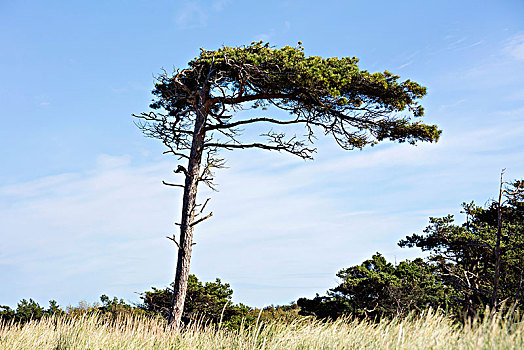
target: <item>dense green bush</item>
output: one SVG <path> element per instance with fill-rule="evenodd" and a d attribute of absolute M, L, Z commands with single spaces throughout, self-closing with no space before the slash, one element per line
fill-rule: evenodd
<path fill-rule="evenodd" d="M 251 308 L 243 304 L 235 304 L 231 302 L 233 291 L 228 283 L 223 283 L 217 278 L 215 282 L 207 282 L 203 283 L 194 275 L 189 275 L 188 288 L 185 303 L 183 318 L 184 323 L 201 319 L 214 323 L 219 323 L 222 319 L 223 324 L 234 328 L 239 326 L 243 319 L 252 320 Z M 166 318 L 168 317 L 171 300 L 173 293 L 173 283 L 171 286 L 163 289 L 153 287 L 151 291 L 147 291 L 140 296 L 143 302 L 139 307 L 144 310 L 151 313 L 160 315 Z"/>
<path fill-rule="evenodd" d="M 317 296 L 313 299 L 301 298 L 297 301 L 301 315 L 313 315 L 318 317 L 335 319 L 343 315 L 352 315 L 358 317 L 380 318 L 385 317 L 391 318 L 398 315 L 405 315 L 414 310 L 420 311 L 430 307 L 437 308 L 449 304 L 448 296 L 449 288 L 442 284 L 434 272 L 434 267 L 419 258 L 412 261 L 406 260 L 395 266 L 387 261 L 381 254 L 377 253 L 370 259 L 365 261 L 361 264 L 339 271 L 337 275 L 341 280 L 340 285 L 328 291 L 327 296 Z"/>

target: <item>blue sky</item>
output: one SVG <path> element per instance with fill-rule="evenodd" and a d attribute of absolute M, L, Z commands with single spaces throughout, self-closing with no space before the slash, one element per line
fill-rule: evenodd
<path fill-rule="evenodd" d="M 393 261 L 418 256 L 419 251 L 396 248 L 396 242 L 408 234 L 422 231 L 429 217 L 460 213 L 460 202 L 475 200 L 479 205 L 496 196 L 500 170 L 505 167 L 507 180 L 524 177 L 524 5 L 522 1 L 245 1 L 6 1 L 0 1 L 0 233 L 0 304 L 15 306 L 18 300 L 31 297 L 45 305 L 50 298 L 64 305 L 96 301 L 102 293 L 138 302 L 138 292 L 167 285 L 173 278 L 175 250 L 165 236 L 174 232 L 179 215 L 180 191 L 162 186 L 160 181 L 173 179 L 174 160 L 162 155 L 161 142 L 144 138 L 134 125 L 130 114 L 148 110 L 154 76 L 163 68 L 181 67 L 200 52 L 198 48 L 215 49 L 223 45 L 236 46 L 263 39 L 278 47 L 302 41 L 307 55 L 360 57 L 360 67 L 370 71 L 386 70 L 428 86 L 428 94 L 422 102 L 426 110 L 425 121 L 438 124 L 444 131 L 439 143 L 414 146 L 385 143 L 363 151 L 343 152 L 330 139 L 319 138 L 317 159 L 305 162 L 287 155 L 253 150 L 225 153 L 229 166 L 217 174 L 220 192 L 201 191 L 202 198 L 211 197 L 209 207 L 215 215 L 197 228 L 191 271 L 206 282 L 219 277 L 233 285 L 235 301 L 257 306 L 288 303 L 300 297 L 321 293 L 337 284 L 335 273 L 380 251 Z"/>

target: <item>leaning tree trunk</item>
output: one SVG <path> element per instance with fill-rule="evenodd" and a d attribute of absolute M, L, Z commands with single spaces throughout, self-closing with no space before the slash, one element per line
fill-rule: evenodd
<path fill-rule="evenodd" d="M 173 323 L 176 328 L 180 326 L 183 313 L 188 281 L 193 240 L 193 232 L 194 228 L 192 224 L 194 222 L 197 192 L 205 135 L 204 127 L 205 123 L 205 116 L 201 111 L 197 109 L 196 118 L 191 150 L 186 174 L 183 198 L 182 214 L 180 226 L 180 237 L 178 245 L 178 255 L 174 287 L 174 292 L 171 303 L 168 323 Z"/>

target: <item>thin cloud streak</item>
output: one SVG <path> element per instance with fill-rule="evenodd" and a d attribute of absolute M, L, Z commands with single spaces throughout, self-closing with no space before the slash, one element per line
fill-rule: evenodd
<path fill-rule="evenodd" d="M 524 33 L 518 33 L 512 37 L 507 40 L 507 43 L 505 47 L 506 52 L 510 54 L 513 58 L 519 61 L 520 61 L 524 60 Z"/>

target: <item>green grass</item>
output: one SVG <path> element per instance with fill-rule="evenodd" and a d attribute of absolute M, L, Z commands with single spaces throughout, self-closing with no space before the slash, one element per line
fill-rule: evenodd
<path fill-rule="evenodd" d="M 124 316 L 112 321 L 95 315 L 72 318 L 50 318 L 20 326 L 12 323 L 0 325 L 0 349 L 524 349 L 524 322 L 509 322 L 504 318 L 496 317 L 462 326 L 437 313 L 429 311 L 418 317 L 414 316 L 375 323 L 369 321 L 345 320 L 324 323 L 307 319 L 299 320 L 289 323 L 280 323 L 276 322 L 248 327 L 244 327 L 238 331 L 231 331 L 215 326 L 195 323 L 179 330 L 167 328 L 164 321 L 135 316 Z"/>

